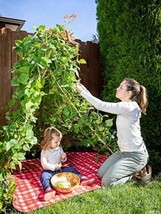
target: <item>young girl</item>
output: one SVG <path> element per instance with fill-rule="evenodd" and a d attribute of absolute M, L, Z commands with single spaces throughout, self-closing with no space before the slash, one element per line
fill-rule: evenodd
<path fill-rule="evenodd" d="M 58 130 L 56 128 L 50 127 L 44 130 L 44 137 L 40 145 L 41 151 L 41 164 L 43 168 L 43 170 L 40 179 L 42 186 L 44 190 L 44 200 L 47 201 L 51 199 L 55 196 L 56 192 L 54 189 L 53 191 L 50 181 L 53 175 L 54 175 L 60 172 L 71 172 L 77 174 L 81 179 L 81 185 L 83 186 L 90 185 L 94 183 L 94 179 L 89 179 L 85 176 L 81 176 L 79 172 L 74 168 L 69 166 L 63 166 L 62 164 L 67 161 L 67 157 L 66 153 L 64 153 L 63 149 L 60 145 L 60 144 L 62 137 L 62 133 Z"/>
<path fill-rule="evenodd" d="M 91 95 L 82 84 L 77 84 L 77 91 L 89 102 L 98 110 L 118 115 L 117 116 L 116 124 L 117 132 L 117 142 L 120 150 L 112 154 L 103 164 L 98 171 L 98 174 L 101 180 L 103 186 L 121 184 L 126 182 L 132 178 L 132 174 L 139 171 L 147 164 L 148 158 L 148 153 L 145 144 L 141 135 L 140 120 L 141 116 L 141 112 L 146 114 L 147 102 L 147 97 L 146 88 L 133 79 L 125 78 L 118 87 L 116 91 L 116 97 L 121 101 L 116 103 L 110 102 L 106 102 L 102 101 Z"/>

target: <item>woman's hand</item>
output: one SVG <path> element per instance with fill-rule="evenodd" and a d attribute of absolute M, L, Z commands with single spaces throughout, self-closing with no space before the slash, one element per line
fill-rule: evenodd
<path fill-rule="evenodd" d="M 86 88 L 85 86 L 80 83 L 76 83 L 76 89 L 78 93 L 80 93 L 84 90 L 88 92 L 89 92 Z"/>
<path fill-rule="evenodd" d="M 76 89 L 78 93 L 81 93 L 83 89 L 80 83 L 76 83 Z"/>

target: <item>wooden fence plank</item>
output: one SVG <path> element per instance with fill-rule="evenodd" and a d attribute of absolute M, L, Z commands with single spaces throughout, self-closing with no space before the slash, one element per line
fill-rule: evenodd
<path fill-rule="evenodd" d="M 0 49 L 1 53 L 1 57 L 0 62 L 1 60 L 0 71 L 1 86 L 0 99 L 0 120 L 1 124 L 5 124 L 6 122 L 5 116 L 6 112 L 5 108 L 4 108 L 11 99 L 11 71 L 10 73 L 11 67 L 11 52 L 12 48 L 11 35 L 11 30 L 6 28 L 2 28 L 1 33 L 1 38 L 0 36 L 1 42 L 1 47 Z"/>
<path fill-rule="evenodd" d="M 0 30 L 0 124 L 4 123 L 2 122 L 3 118 L 2 107 L 3 106 L 2 102 L 1 97 L 3 97 L 3 91 L 2 93 L 3 83 L 3 70 L 2 55 L 2 30 Z"/>
<path fill-rule="evenodd" d="M 87 42 L 87 56 L 89 57 L 88 62 L 88 80 L 90 91 L 92 94 L 98 97 L 99 97 L 102 87 L 103 84 L 101 72 L 101 67 L 99 55 L 99 48 L 98 44 L 90 42 Z"/>

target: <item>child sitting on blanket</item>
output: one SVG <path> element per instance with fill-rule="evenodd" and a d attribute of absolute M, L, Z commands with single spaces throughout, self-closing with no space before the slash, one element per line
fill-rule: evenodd
<path fill-rule="evenodd" d="M 44 200 L 47 201 L 51 199 L 55 196 L 56 192 L 52 187 L 50 181 L 53 175 L 54 175 L 60 172 L 71 172 L 77 174 L 81 179 L 81 185 L 84 186 L 90 185 L 94 183 L 95 179 L 94 178 L 88 179 L 87 177 L 83 176 L 74 168 L 70 166 L 63 166 L 63 163 L 67 161 L 67 157 L 66 153 L 64 153 L 63 149 L 60 145 L 60 144 L 62 137 L 62 133 L 54 127 L 50 127 L 44 130 L 44 137 L 40 144 L 41 152 L 41 164 L 43 168 L 43 170 L 40 179 L 42 186 L 44 190 Z"/>

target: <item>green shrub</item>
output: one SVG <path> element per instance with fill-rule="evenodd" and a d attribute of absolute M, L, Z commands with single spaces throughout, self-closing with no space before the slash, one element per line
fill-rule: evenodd
<path fill-rule="evenodd" d="M 9 208 L 13 201 L 14 200 L 13 196 L 14 190 L 15 192 L 16 185 L 15 180 L 10 175 L 5 173 L 5 177 L 8 178 L 2 181 L 0 181 L 0 213 L 6 213 L 6 210 Z M 2 174 L 2 171 L 1 172 Z"/>
<path fill-rule="evenodd" d="M 150 154 L 150 162 L 153 166 L 153 171 L 157 172 L 161 163 L 160 157 L 161 155 L 161 106 L 160 102 L 161 98 L 161 2 L 153 0 L 137 1 L 130 0 L 126 1 L 97 0 L 98 30 L 101 54 L 104 71 L 105 87 L 102 95 L 105 100 L 115 100 L 115 91 L 121 81 L 126 77 L 133 78 L 146 87 L 148 91 L 149 103 L 148 111 L 146 117 L 143 116 L 141 121 L 142 125 L 142 130 L 143 136 Z"/>

